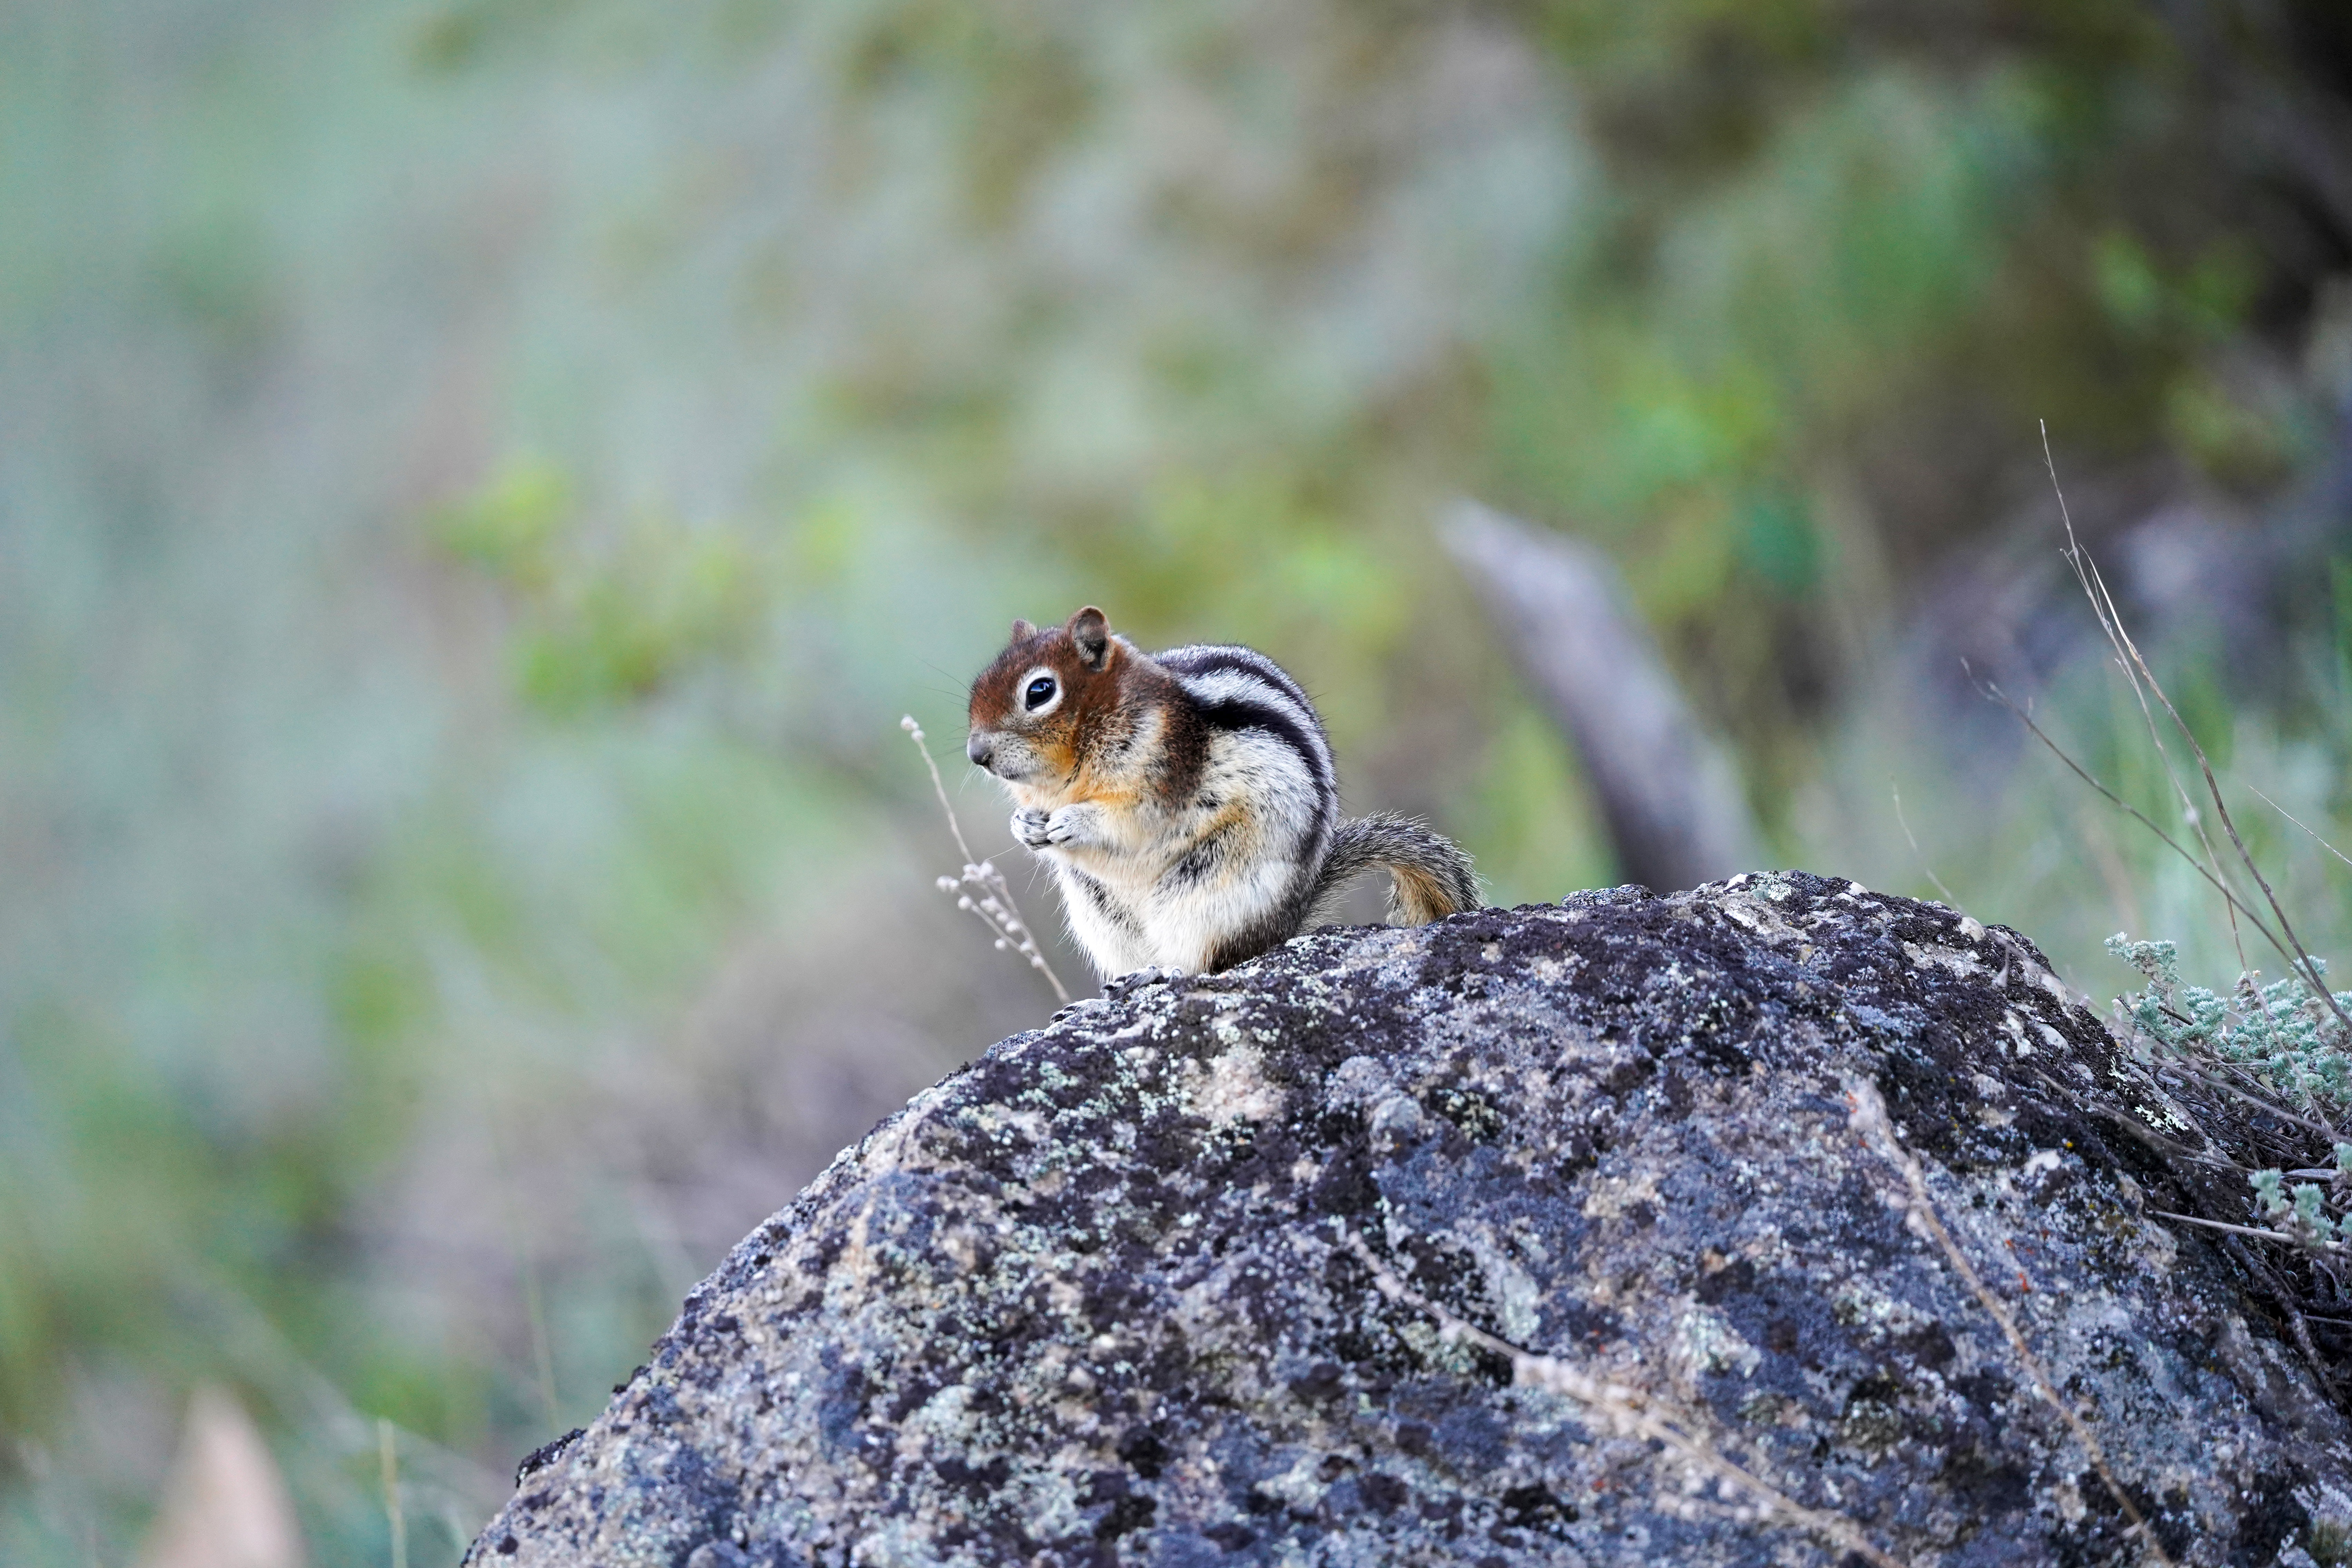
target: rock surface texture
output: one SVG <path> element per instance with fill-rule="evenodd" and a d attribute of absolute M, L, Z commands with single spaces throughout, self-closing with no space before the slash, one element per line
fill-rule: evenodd
<path fill-rule="evenodd" d="M 1225 975 L 1147 984 L 1003 1042 L 880 1126 L 732 1253 L 590 1429 L 534 1457 L 467 1562 L 740 1568 L 746 1564 L 1794 1564 L 1856 1560 L 1789 1514 L 1754 1518 L 1752 1495 L 1691 1490 L 1692 1471 L 1475 1340 L 1442 1333 L 1434 1305 L 1516 1346 L 1623 1386 L 1809 1509 L 1841 1517 L 1903 1563 L 2081 1565 L 2158 1561 L 1984 1308 L 1907 1212 L 1899 1169 L 1850 1123 L 1852 1086 L 1874 1085 L 1949 1230 L 2084 1420 L 2171 1561 L 2200 1564 L 2308 1564 L 2352 1516 L 2348 1427 L 2305 1364 L 2242 1290 L 2216 1235 L 2153 1219 L 2161 1172 L 2115 1118 L 2141 1114 L 2100 1018 L 2072 999 L 2029 942 L 1943 910 L 1794 872 L 1738 879 L 1666 899 L 1631 889 L 1459 917 L 1425 929 L 1318 931 Z"/>

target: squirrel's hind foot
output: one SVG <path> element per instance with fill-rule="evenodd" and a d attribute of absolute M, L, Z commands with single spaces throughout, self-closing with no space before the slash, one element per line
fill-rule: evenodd
<path fill-rule="evenodd" d="M 1187 972 L 1180 968 L 1148 965 L 1108 980 L 1104 986 L 1104 995 L 1114 1000 L 1122 999 L 1135 991 L 1151 985 L 1183 978 Z"/>

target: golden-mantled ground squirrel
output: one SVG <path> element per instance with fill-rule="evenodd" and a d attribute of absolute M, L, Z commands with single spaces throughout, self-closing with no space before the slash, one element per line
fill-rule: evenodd
<path fill-rule="evenodd" d="M 1149 656 L 1111 632 L 1100 610 L 1088 606 L 1051 630 L 1016 620 L 1009 645 L 971 688 L 968 757 L 1003 782 L 1014 802 L 1013 835 L 1054 866 L 1072 932 L 1106 979 L 1150 966 L 1187 973 L 1215 972 L 1261 953 L 1299 932 L 1322 900 L 1357 873 L 1377 866 L 1391 871 L 1391 917 L 1416 925 L 1480 905 L 1475 879 L 1465 852 L 1416 821 L 1387 814 L 1341 820 L 1333 763 L 1322 724 L 1303 689 L 1270 658 L 1244 647 L 1192 646 Z"/>

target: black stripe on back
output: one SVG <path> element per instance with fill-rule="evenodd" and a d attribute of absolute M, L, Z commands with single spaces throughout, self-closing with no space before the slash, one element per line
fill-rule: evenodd
<path fill-rule="evenodd" d="M 1202 721 L 1212 728 L 1230 731 L 1255 729 L 1271 732 L 1297 753 L 1318 788 L 1328 793 L 1330 785 L 1319 759 L 1325 755 L 1289 713 L 1270 704 L 1237 696 L 1199 702 L 1194 705 Z"/>
<path fill-rule="evenodd" d="M 1258 678 L 1290 699 L 1310 716 L 1317 712 L 1314 703 L 1296 680 L 1272 659 L 1252 648 L 1234 645 L 1194 645 L 1155 656 L 1155 660 L 1178 674 L 1197 677 L 1229 669 Z"/>

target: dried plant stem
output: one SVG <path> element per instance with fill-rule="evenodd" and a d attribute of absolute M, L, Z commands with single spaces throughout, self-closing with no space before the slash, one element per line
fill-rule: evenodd
<path fill-rule="evenodd" d="M 1067 1005 L 1072 998 L 1038 947 L 1001 873 L 989 862 L 973 857 L 944 789 L 943 780 L 925 743 L 924 732 L 910 714 L 899 721 L 926 763 L 938 799 L 963 861 L 961 878 L 938 878 L 937 886 L 957 898 L 958 909 L 974 914 L 989 930 L 996 950 L 1015 952 L 1048 983 L 1061 1005 Z"/>
<path fill-rule="evenodd" d="M 2352 857 L 2348 857 L 2258 788 L 2249 784 L 2243 786 L 2311 838 L 2332 856 L 2352 867 Z"/>
<path fill-rule="evenodd" d="M 2193 1075 L 2199 1083 L 2249 1104 L 2263 1113 L 2333 1140 L 2339 1139 L 2342 1135 L 2332 1124 L 2298 1114 L 2261 1095 L 2251 1093 L 2229 1082 L 2203 1063 L 2181 1062 L 2181 1068 Z"/>
<path fill-rule="evenodd" d="M 2050 453 L 2045 422 L 2042 430 L 2045 457 L 2058 498 L 2068 540 L 2067 555 L 2147 714 L 2152 737 L 2158 732 L 2144 693 L 2152 692 L 2197 762 L 2208 796 L 2244 871 L 2260 890 L 2284 939 L 2272 938 L 2273 943 L 2305 979 L 2307 987 L 2348 1033 L 2352 1033 L 2352 1018 L 2325 984 L 2315 959 L 2293 931 L 2291 919 L 2244 844 L 2224 800 L 2206 753 L 2127 634 L 2095 564 L 2089 562 L 2075 538 Z M 2210 854 L 2201 818 L 2176 777 L 2172 780 L 2191 822 Z M 2170 776 L 2170 762 L 2158 736 L 2157 745 Z M 2231 898 L 2233 932 L 2237 900 Z"/>
<path fill-rule="evenodd" d="M 2240 898 L 2199 858 L 2147 816 L 2088 772 L 2036 722 L 2030 712 L 2016 702 L 1996 682 L 1985 681 L 1979 687 L 1984 695 L 2004 707 L 2071 772 L 2118 809 L 2133 818 L 2181 858 L 2219 891 L 2236 916 L 2242 915 L 2292 963 L 2292 956 L 2279 939 Z"/>
<path fill-rule="evenodd" d="M 2233 1236 L 2224 1236 L 2221 1245 L 2235 1258 L 2249 1275 L 2265 1284 L 2288 1323 L 2291 1336 L 2331 1403 L 2340 1398 L 2336 1377 L 2326 1360 L 2321 1356 L 2305 1319 L 2296 1303 L 2296 1294 L 2264 1258 L 2245 1248 Z M 2304 1245 L 2290 1237 L 2294 1246 Z"/>
<path fill-rule="evenodd" d="M 1350 1228 L 1345 1237 L 1383 1295 L 1430 1315 L 1447 1340 L 1465 1340 L 1510 1361 L 1515 1383 L 1559 1394 L 1585 1409 L 1603 1431 L 1657 1443 L 1675 1460 L 1715 1481 L 1722 1495 L 1743 1494 L 1751 1500 L 1758 1519 L 1778 1518 L 1818 1534 L 1879 1568 L 1906 1568 L 1902 1562 L 1878 1547 L 1847 1517 L 1803 1506 L 1759 1476 L 1716 1450 L 1705 1436 L 1661 1413 L 1643 1391 L 1597 1378 L 1559 1359 L 1528 1351 L 1483 1330 L 1412 1289 L 1372 1252 L 1360 1235 Z"/>
<path fill-rule="evenodd" d="M 1942 895 L 1945 901 L 1956 910 L 1962 908 L 1957 898 L 1940 879 L 1927 859 L 1907 822 L 1901 801 L 1898 783 L 1890 777 L 1890 790 L 1896 820 L 1913 852 L 1915 859 L 1929 880 Z"/>
<path fill-rule="evenodd" d="M 970 862 L 976 860 L 961 831 L 960 824 L 944 789 L 943 780 L 928 749 L 924 733 L 911 714 L 902 716 L 899 726 L 908 735 L 925 762 L 934 790 L 963 861 Z"/>
<path fill-rule="evenodd" d="M 1992 1293 L 1943 1224 L 1927 1189 L 1924 1171 L 1898 1137 L 1875 1086 L 1857 1079 L 1847 1085 L 1852 1125 L 1902 1173 L 1909 1192 L 1907 1213 L 1912 1226 L 1938 1247 L 1974 1297 L 1996 1321 L 2020 1365 L 2027 1372 L 2041 1396 L 2059 1414 L 2085 1452 L 2101 1479 L 2156 1561 L 2169 1567 L 2172 1562 L 2111 1468 L 2097 1438 L 2077 1411 L 2063 1398 L 2006 1306 Z"/>
<path fill-rule="evenodd" d="M 2068 563 L 2091 604 L 2138 704 L 2152 743 L 2190 827 L 2195 831 L 2217 881 L 2221 878 L 2222 864 L 2205 830 L 2202 816 L 2176 773 L 2135 667 L 2138 653 L 2123 629 L 2121 619 L 2095 566 L 2082 551 L 2072 528 L 2070 512 L 2056 475 L 2044 421 L 2038 421 L 2046 462 L 2069 544 L 2062 555 Z M 2242 970 L 2247 966 L 2237 923 L 2237 909 L 2233 900 L 2227 911 Z M 2192 748 L 2196 745 L 2193 735 L 2187 736 Z"/>
<path fill-rule="evenodd" d="M 1987 681 L 1981 688 L 1985 694 L 2009 710 L 2071 772 L 2120 810 L 2139 823 L 2216 889 L 2237 916 L 2242 916 L 2301 975 L 2305 972 L 2295 959 L 2301 946 L 2274 933 L 2260 916 L 2199 859 L 2145 815 L 2121 798 L 2085 769 L 1997 685 Z M 2249 1093 L 2226 1081 L 2207 1063 L 2177 1060 L 2175 1064 L 2209 1087 L 2250 1103 L 2269 1114 L 2337 1140 L 2343 1133 L 2330 1124 L 2298 1114 L 2262 1096 Z M 2315 971 L 2307 984 L 2319 994 L 2340 1019 L 2344 1015 L 2331 996 L 2315 984 Z"/>
<path fill-rule="evenodd" d="M 2200 1151 L 2158 1133 L 2132 1116 L 2111 1108 L 2084 1103 L 2078 1108 L 2103 1119 L 2159 1154 L 2189 1163 L 2242 1174 L 2249 1169 L 2240 1163 Z M 2054 1095 L 2072 1099 L 2073 1092 L 2043 1074 L 2037 1074 Z"/>
<path fill-rule="evenodd" d="M 2282 1232 L 2242 1226 L 2181 1214 L 2150 1209 L 2146 1212 L 2153 1217 L 2180 1222 L 2232 1234 L 2284 1242 L 2293 1244 L 2295 1238 Z"/>

